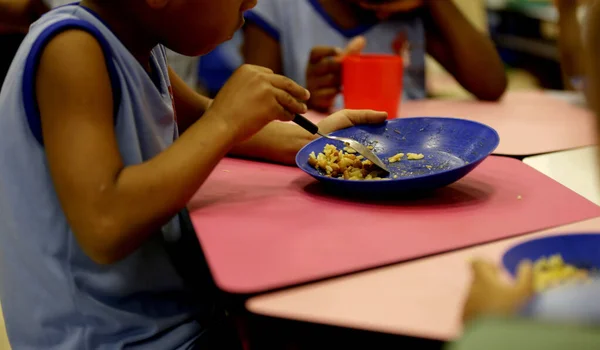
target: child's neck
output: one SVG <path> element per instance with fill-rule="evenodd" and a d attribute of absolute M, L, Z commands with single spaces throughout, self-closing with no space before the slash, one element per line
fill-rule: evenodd
<path fill-rule="evenodd" d="M 344 0 L 318 0 L 325 11 L 333 20 L 337 25 L 344 29 L 352 29 L 366 22 L 371 22 L 375 20 L 374 16 L 365 10 L 360 8 L 356 5 Z"/>
<path fill-rule="evenodd" d="M 90 9 L 98 15 L 109 26 L 111 30 L 142 66 L 145 70 L 150 71 L 150 57 L 152 49 L 159 43 L 156 40 L 149 36 L 147 32 L 139 29 L 132 20 L 124 6 L 119 2 L 115 2 L 116 6 L 110 5 L 110 2 L 106 2 L 102 6 L 98 6 L 95 1 L 83 0 L 80 5 Z"/>

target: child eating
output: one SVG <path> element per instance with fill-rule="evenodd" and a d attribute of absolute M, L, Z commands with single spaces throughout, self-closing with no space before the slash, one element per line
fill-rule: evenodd
<path fill-rule="evenodd" d="M 525 262 L 520 265 L 515 283 L 507 283 L 501 277 L 499 267 L 492 263 L 476 259 L 472 264 L 473 278 L 463 311 L 463 317 L 465 321 L 470 321 L 486 316 L 494 316 L 521 315 L 541 320 L 554 322 L 600 326 L 600 306 L 597 302 L 600 291 L 600 279 L 596 275 L 587 283 L 561 286 L 540 294 L 534 294 L 533 267 L 530 262 Z M 588 1 L 586 25 L 583 31 L 584 45 L 583 57 L 576 57 L 582 64 L 578 67 L 580 72 L 585 72 L 586 79 L 584 86 L 588 103 L 599 119 L 600 117 L 600 7 L 597 0 Z M 570 2 L 574 4 L 576 0 L 566 0 L 562 2 Z"/>
<path fill-rule="evenodd" d="M 31 27 L 11 66 L 0 96 L 0 293 L 9 339 L 14 349 L 228 349 L 225 337 L 216 337 L 207 345 L 214 323 L 214 303 L 208 290 L 190 288 L 197 283 L 182 276 L 175 262 L 198 259 L 184 247 L 194 233 L 183 229 L 182 209 L 220 161 L 227 153 L 292 164 L 295 153 L 314 137 L 298 127 L 284 122 L 305 111 L 309 92 L 286 77 L 273 74 L 269 69 L 247 65 L 238 69 L 213 101 L 196 94 L 167 66 L 165 46 L 183 55 L 202 55 L 229 38 L 243 23 L 243 12 L 255 6 L 254 0 L 85 0 L 78 4 L 63 6 L 47 13 Z M 385 120 L 387 114 L 373 111 L 341 111 L 320 122 L 321 131 L 327 133 L 359 123 L 378 123 Z"/>
<path fill-rule="evenodd" d="M 498 100 L 505 90 L 507 83 L 502 63 L 491 41 L 472 26 L 451 1 L 395 0 L 264 0 L 252 11 L 247 14 L 248 23 L 245 29 L 245 39 L 244 54 L 246 63 L 263 66 L 285 75 L 307 87 L 311 94 L 308 107 L 323 111 L 329 110 L 341 89 L 340 82 L 341 58 L 344 54 L 365 53 L 405 54 L 406 67 L 404 77 L 404 99 L 421 99 L 426 96 L 425 77 L 425 54 L 429 53 L 453 75 L 461 85 L 478 98 L 484 100 Z"/>

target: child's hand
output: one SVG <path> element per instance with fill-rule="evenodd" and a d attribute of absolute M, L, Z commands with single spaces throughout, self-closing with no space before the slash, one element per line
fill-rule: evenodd
<path fill-rule="evenodd" d="M 366 40 L 362 37 L 357 37 L 350 41 L 350 42 L 344 50 L 332 47 L 316 47 L 312 49 L 310 56 L 306 74 L 307 87 L 311 94 L 309 102 L 309 107 L 322 112 L 326 112 L 330 110 L 334 102 L 335 97 L 339 94 L 341 86 L 341 62 L 344 55 L 351 54 L 358 54 L 363 50 L 366 45 Z"/>
<path fill-rule="evenodd" d="M 290 79 L 283 76 L 274 74 L 270 69 L 251 65 L 242 65 L 231 77 L 220 91 L 206 112 L 222 119 L 226 124 L 228 130 L 232 131 L 237 142 L 247 139 L 259 131 L 266 125 L 274 120 L 291 121 L 296 113 L 305 113 L 307 109 L 305 102 L 310 96 L 308 91 Z"/>
<path fill-rule="evenodd" d="M 367 124 L 376 124 L 383 123 L 387 118 L 387 112 L 382 112 L 370 110 L 342 110 L 332 114 L 318 123 L 319 129 L 322 133 L 328 134 L 335 131 L 351 127 L 356 125 Z"/>
<path fill-rule="evenodd" d="M 533 277 L 532 264 L 528 262 L 523 263 L 518 267 L 518 271 L 516 279 L 512 284 L 502 280 L 499 269 L 495 264 L 479 260 L 472 262 L 473 279 L 463 311 L 463 320 L 465 323 L 480 316 L 491 314 L 492 315 L 509 315 L 516 312 L 532 297 L 534 292 L 533 285 Z"/>

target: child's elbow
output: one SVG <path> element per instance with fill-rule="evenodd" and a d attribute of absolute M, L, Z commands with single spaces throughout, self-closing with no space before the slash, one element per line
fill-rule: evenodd
<path fill-rule="evenodd" d="M 480 88 L 475 91 L 474 94 L 478 99 L 484 101 L 495 102 L 501 99 L 507 89 L 508 83 L 506 75 L 502 72 L 501 74 L 498 74 L 485 80 L 485 83 L 480 85 Z"/>
<path fill-rule="evenodd" d="M 128 255 L 123 248 L 122 242 L 123 228 L 113 220 L 107 219 L 92 220 L 90 227 L 84 228 L 74 233 L 83 252 L 95 263 L 101 265 L 109 265 L 114 264 L 122 260 Z"/>

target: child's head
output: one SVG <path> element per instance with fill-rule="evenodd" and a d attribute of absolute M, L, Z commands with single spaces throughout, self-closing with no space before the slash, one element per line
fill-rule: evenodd
<path fill-rule="evenodd" d="M 384 20 L 397 13 L 412 11 L 424 5 L 424 0 L 343 0 L 356 4 L 362 8 L 371 11 L 375 13 L 379 19 Z"/>
<path fill-rule="evenodd" d="M 256 5 L 256 0 L 108 0 L 87 0 L 82 3 L 92 3 L 95 8 L 119 7 L 114 10 L 119 12 L 139 28 L 139 32 L 149 35 L 152 39 L 181 54 L 192 56 L 204 54 L 210 51 L 223 42 L 232 38 L 234 34 L 243 24 L 243 12 L 252 8 Z"/>

